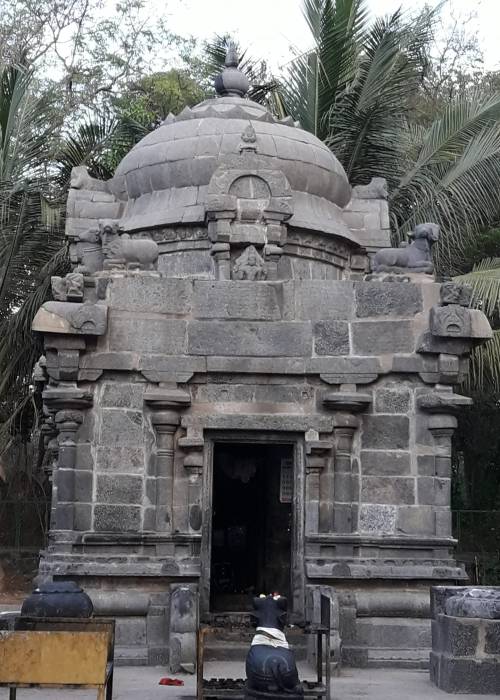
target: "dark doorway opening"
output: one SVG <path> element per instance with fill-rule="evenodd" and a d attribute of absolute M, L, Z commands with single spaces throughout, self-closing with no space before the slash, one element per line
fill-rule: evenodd
<path fill-rule="evenodd" d="M 216 443 L 214 447 L 212 532 L 211 545 L 211 611 L 244 611 L 250 609 L 252 596 L 276 591 L 285 596 L 290 597 L 290 565 L 291 553 L 294 449 L 292 445 L 237 443 Z"/>

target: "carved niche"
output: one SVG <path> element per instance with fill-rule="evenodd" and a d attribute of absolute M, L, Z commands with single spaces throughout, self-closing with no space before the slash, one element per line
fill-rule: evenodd
<path fill-rule="evenodd" d="M 250 244 L 244 251 L 241 256 L 237 258 L 234 264 L 232 278 L 238 280 L 256 281 L 265 280 L 267 276 L 266 266 L 264 261 L 254 246 Z"/>

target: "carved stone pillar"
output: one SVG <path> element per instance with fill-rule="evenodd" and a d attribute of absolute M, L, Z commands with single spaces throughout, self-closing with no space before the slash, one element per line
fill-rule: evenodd
<path fill-rule="evenodd" d="M 306 534 L 316 534 L 319 530 L 319 515 L 320 493 L 320 474 L 323 466 L 310 461 L 306 455 L 306 505 L 306 521 L 305 526 Z"/>
<path fill-rule="evenodd" d="M 355 432 L 359 425 L 359 420 L 356 416 L 346 413 L 338 413 L 334 419 L 335 453 L 334 486 L 334 532 L 339 533 L 350 533 L 356 529 L 357 519 L 353 517 L 353 502 L 354 498 L 352 478 L 352 446 Z"/>
<path fill-rule="evenodd" d="M 264 249 L 267 271 L 267 279 L 271 281 L 277 280 L 278 276 L 278 267 L 279 261 L 283 252 L 282 248 L 279 245 L 267 244 Z"/>
<path fill-rule="evenodd" d="M 429 429 L 433 435 L 436 448 L 435 463 L 435 472 L 438 477 L 451 478 L 451 443 L 453 435 L 457 427 L 457 420 L 455 416 L 442 414 L 440 415 L 433 415 L 429 417 Z"/>
<path fill-rule="evenodd" d="M 371 404 L 371 396 L 358 393 L 352 390 L 343 391 L 341 386 L 341 392 L 328 392 L 323 399 L 324 407 L 335 410 L 334 421 L 335 451 L 334 478 L 334 508 L 333 528 L 336 533 L 348 534 L 357 530 L 358 522 L 358 511 L 359 499 L 353 488 L 352 457 L 352 449 L 355 432 L 359 425 L 359 418 L 355 415 L 365 410 Z"/>
<path fill-rule="evenodd" d="M 42 395 L 44 406 L 44 411 L 47 416 L 46 428 L 49 469 L 52 475 L 51 530 L 75 530 L 75 504 L 78 487 L 82 473 L 78 468 L 77 459 L 77 433 L 84 419 L 84 411 L 92 406 L 92 395 L 72 383 L 55 385 L 48 384 Z"/>
<path fill-rule="evenodd" d="M 58 439 L 58 466 L 56 472 L 54 485 L 57 493 L 57 504 L 55 530 L 74 530 L 75 490 L 76 434 L 83 420 L 83 412 L 75 410 L 63 410 L 56 413 L 55 420 L 59 432 Z"/>
<path fill-rule="evenodd" d="M 179 440 L 179 447 L 185 452 L 184 463 L 184 467 L 188 475 L 188 523 L 190 531 L 197 533 L 201 531 L 203 514 L 202 513 L 202 484 L 204 461 L 204 441 L 203 434 L 188 426 L 187 435 Z"/>
<path fill-rule="evenodd" d="M 331 455 L 332 451 L 332 442 L 325 440 L 306 441 L 306 502 L 307 506 L 306 529 L 307 533 L 327 532 L 331 531 L 333 523 L 333 503 L 332 499 L 333 487 L 333 476 Z"/>
<path fill-rule="evenodd" d="M 434 470 L 429 474 L 418 478 L 419 497 L 432 504 L 435 508 L 435 532 L 437 536 L 452 537 L 451 508 L 451 447 L 452 437 L 457 425 L 456 413 L 463 407 L 472 404 L 472 399 L 454 393 L 450 386 L 436 385 L 433 391 L 423 391 L 417 398 L 417 405 L 419 409 L 429 414 L 428 421 L 428 427 L 434 439 Z"/>
<path fill-rule="evenodd" d="M 214 258 L 215 263 L 216 279 L 220 281 L 226 281 L 231 279 L 230 252 L 230 247 L 229 243 L 215 243 L 212 247 L 211 254 Z"/>
<path fill-rule="evenodd" d="M 179 413 L 169 411 L 161 411 L 153 414 L 152 423 L 155 429 L 157 438 L 155 481 L 156 500 L 155 505 L 155 529 L 159 532 L 169 530 L 172 519 L 173 468 L 174 458 L 174 436 L 180 421 Z"/>
<path fill-rule="evenodd" d="M 180 412 L 190 405 L 191 400 L 189 394 L 181 389 L 161 387 L 149 389 L 144 395 L 144 400 L 152 410 L 151 421 L 156 433 L 156 455 L 154 476 L 155 509 L 154 526 L 157 531 L 162 532 L 171 530 L 173 519 L 173 499 L 175 444 L 175 434 L 180 423 Z"/>

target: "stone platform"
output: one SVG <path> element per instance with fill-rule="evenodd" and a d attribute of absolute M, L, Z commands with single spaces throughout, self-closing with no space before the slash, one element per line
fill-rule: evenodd
<path fill-rule="evenodd" d="M 427 671 L 374 669 L 349 669 L 342 672 L 341 677 L 333 679 L 333 700 L 408 700 L 437 700 L 453 697 L 430 684 Z M 158 685 L 160 677 L 170 675 L 165 667 L 121 667 L 115 671 L 115 690 L 113 696 L 114 700 L 152 700 L 194 698 L 194 690 L 195 680 L 193 676 L 180 676 L 185 682 L 184 687 L 170 687 Z M 209 674 L 216 677 L 229 676 L 234 677 L 243 675 L 243 664 L 235 662 L 223 664 L 207 664 L 207 670 Z M 48 700 L 69 697 L 67 691 L 48 690 L 44 691 L 27 689 L 18 691 L 19 699 Z M 94 700 L 96 691 L 71 691 L 71 700 Z M 493 695 L 467 695 L 468 700 L 485 700 L 497 698 Z M 9 692 L 5 689 L 0 689 L 0 700 L 7 700 Z M 304 678 L 304 669 L 299 665 L 299 671 Z"/>

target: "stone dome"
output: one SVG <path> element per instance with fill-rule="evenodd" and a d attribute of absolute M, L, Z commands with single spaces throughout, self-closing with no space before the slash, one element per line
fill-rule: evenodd
<path fill-rule="evenodd" d="M 240 157 L 245 130 L 251 127 L 255 135 L 254 150 L 266 167 L 281 171 L 289 182 L 293 198 L 293 214 L 289 226 L 333 234 L 357 242 L 342 219 L 341 210 L 350 200 L 351 190 L 345 171 L 331 151 L 316 137 L 298 126 L 291 118 L 277 120 L 261 105 L 239 95 L 237 90 L 227 89 L 222 96 L 207 100 L 192 108 L 186 108 L 177 116 L 170 115 L 161 126 L 141 140 L 125 157 L 117 168 L 112 187 L 125 203 L 121 224 L 127 231 L 138 231 L 155 227 L 202 223 L 205 219 L 205 207 L 209 182 L 218 168 Z"/>

